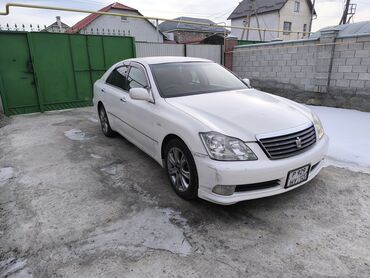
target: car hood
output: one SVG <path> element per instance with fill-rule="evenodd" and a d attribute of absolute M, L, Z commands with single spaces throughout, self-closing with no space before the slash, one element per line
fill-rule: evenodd
<path fill-rule="evenodd" d="M 172 105 L 196 119 L 202 122 L 209 130 L 204 131 L 215 131 L 247 141 L 255 141 L 256 135 L 284 130 L 297 127 L 312 121 L 310 110 L 299 104 L 281 97 L 276 96 L 253 89 L 239 90 L 195 95 L 171 98 L 167 98 L 166 102 Z"/>

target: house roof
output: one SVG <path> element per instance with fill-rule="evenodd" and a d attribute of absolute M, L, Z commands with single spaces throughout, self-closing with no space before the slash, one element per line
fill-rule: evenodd
<path fill-rule="evenodd" d="M 50 28 L 54 29 L 55 28 L 59 28 L 58 22 L 54 22 L 54 23 L 46 27 L 45 29 L 50 29 Z M 66 29 L 70 27 L 66 24 L 62 22 L 61 23 L 62 28 Z"/>
<path fill-rule="evenodd" d="M 258 14 L 269 12 L 277 11 L 281 9 L 285 5 L 288 0 L 257 0 L 259 1 L 254 1 L 256 10 Z M 230 15 L 227 19 L 236 19 L 242 17 L 246 17 L 247 13 L 250 8 L 252 4 L 252 0 L 243 0 L 235 9 Z M 306 0 L 309 6 L 311 10 L 313 7 L 311 0 Z M 313 14 L 316 14 L 315 10 Z"/>
<path fill-rule="evenodd" d="M 332 26 L 323 28 L 311 35 L 310 38 L 318 38 L 321 36 L 321 32 L 329 30 L 338 30 L 338 33 L 337 38 L 340 38 L 348 36 L 357 36 L 366 35 L 370 34 L 370 21 L 362 21 L 364 22 L 359 22 L 355 23 Z"/>
<path fill-rule="evenodd" d="M 65 32 L 70 33 L 76 33 L 80 30 L 83 29 L 100 16 L 102 16 L 99 14 L 91 14 L 89 15 L 78 22 Z M 138 12 L 140 14 L 136 9 L 130 7 L 117 2 L 115 2 L 99 10 L 99 12 L 107 12 L 111 9 L 125 10 L 134 11 Z"/>
<path fill-rule="evenodd" d="M 230 32 L 226 29 L 222 27 L 217 27 L 202 25 L 196 25 L 188 23 L 181 23 L 169 21 L 165 21 L 160 24 L 159 25 L 159 29 L 163 32 L 168 32 L 177 30 L 190 31 L 203 32 L 220 33 L 224 33 L 224 32 L 228 33 Z M 174 19 L 177 20 L 190 21 L 192 22 L 203 23 L 212 25 L 216 23 L 208 19 L 197 18 L 187 17 L 179 17 Z"/>

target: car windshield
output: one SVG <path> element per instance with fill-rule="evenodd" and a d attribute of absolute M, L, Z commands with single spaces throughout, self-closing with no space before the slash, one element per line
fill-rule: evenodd
<path fill-rule="evenodd" d="M 209 93 L 242 89 L 246 89 L 249 87 L 230 72 L 218 64 L 210 62 L 179 62 L 177 63 L 172 63 L 156 64 L 150 65 L 150 67 L 160 94 L 164 98 L 176 97 L 199 94 Z"/>

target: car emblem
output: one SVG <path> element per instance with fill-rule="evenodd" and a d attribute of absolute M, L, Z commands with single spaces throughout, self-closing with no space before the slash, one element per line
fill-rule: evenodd
<path fill-rule="evenodd" d="M 302 148 L 302 142 L 300 138 L 301 137 L 297 137 L 295 142 L 298 149 Z"/>

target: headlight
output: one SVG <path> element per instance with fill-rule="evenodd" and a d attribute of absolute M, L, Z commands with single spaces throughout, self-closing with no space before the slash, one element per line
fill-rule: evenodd
<path fill-rule="evenodd" d="M 315 113 L 311 112 L 312 114 L 313 120 L 317 134 L 319 139 L 321 139 L 323 137 L 324 133 L 324 129 L 321 122 L 319 118 Z"/>
<path fill-rule="evenodd" d="M 245 143 L 238 139 L 231 137 L 226 136 L 216 132 L 207 132 L 205 133 L 200 133 L 200 136 L 207 151 L 209 155 L 212 159 L 225 161 L 229 161 L 244 160 L 242 161 L 251 160 L 257 160 L 257 156 L 253 152 Z"/>

